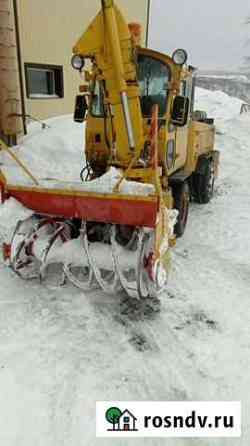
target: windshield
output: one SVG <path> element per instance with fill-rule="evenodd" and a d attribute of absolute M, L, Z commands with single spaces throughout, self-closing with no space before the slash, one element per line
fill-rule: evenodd
<path fill-rule="evenodd" d="M 146 55 L 138 55 L 138 78 L 140 89 L 142 114 L 146 117 L 151 117 L 152 113 L 152 109 L 153 105 L 158 104 L 159 106 L 159 115 L 161 116 L 165 115 L 167 106 L 167 101 L 170 77 L 170 70 L 168 66 L 159 60 Z"/>

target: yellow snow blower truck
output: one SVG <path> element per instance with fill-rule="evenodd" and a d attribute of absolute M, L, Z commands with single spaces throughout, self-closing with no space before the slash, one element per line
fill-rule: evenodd
<path fill-rule="evenodd" d="M 57 262 L 62 262 L 65 276 L 77 286 L 85 290 L 96 284 L 109 294 L 124 289 L 129 296 L 143 298 L 158 296 L 166 286 L 170 265 L 170 250 L 175 244 L 176 238 L 183 235 L 188 217 L 189 203 L 191 199 L 199 203 L 208 203 L 212 196 L 218 169 L 219 154 L 214 149 L 215 130 L 212 119 L 207 119 L 206 112 L 194 112 L 195 69 L 187 64 L 187 52 L 178 48 L 171 57 L 140 46 L 141 26 L 135 23 L 128 25 L 113 0 L 102 0 L 102 9 L 73 48 L 72 67 L 80 72 L 83 81 L 76 99 L 74 118 L 77 122 L 86 122 L 85 161 L 78 187 L 70 185 L 63 187 L 36 182 L 33 186 L 10 185 L 7 180 L 0 177 L 3 200 L 13 197 L 35 213 L 27 219 L 18 222 L 11 245 L 4 245 L 5 258 L 9 258 L 11 267 L 23 278 L 44 277 L 48 266 Z"/>

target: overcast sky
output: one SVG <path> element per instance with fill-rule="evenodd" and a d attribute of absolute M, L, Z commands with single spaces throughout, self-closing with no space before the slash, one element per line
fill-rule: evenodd
<path fill-rule="evenodd" d="M 250 24 L 247 28 L 244 24 L 245 17 L 250 15 L 250 0 L 151 0 L 150 46 L 160 51 L 172 53 L 175 48 L 180 47 L 187 49 L 189 54 L 189 62 L 201 69 L 238 69 L 242 64 L 242 60 L 248 51 L 250 56 L 250 44 L 247 49 L 244 43 L 248 36 L 247 31 L 250 39 Z"/>

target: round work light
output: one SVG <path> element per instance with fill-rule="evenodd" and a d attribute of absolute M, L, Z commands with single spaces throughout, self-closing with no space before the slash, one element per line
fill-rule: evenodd
<path fill-rule="evenodd" d="M 82 56 L 75 54 L 77 55 L 73 55 L 71 60 L 71 64 L 74 69 L 77 70 L 81 71 L 85 64 L 84 58 Z"/>
<path fill-rule="evenodd" d="M 187 52 L 183 49 L 178 49 L 176 50 L 175 50 L 172 56 L 172 58 L 175 64 L 178 65 L 184 65 L 186 63 L 188 56 Z"/>

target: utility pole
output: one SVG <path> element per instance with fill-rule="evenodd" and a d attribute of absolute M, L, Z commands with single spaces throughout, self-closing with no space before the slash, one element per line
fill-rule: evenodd
<path fill-rule="evenodd" d="M 24 86 L 22 70 L 22 66 L 21 48 L 20 37 L 19 22 L 18 11 L 17 0 L 13 0 L 14 21 L 15 25 L 16 38 L 17 56 L 18 64 L 19 80 L 20 84 L 21 106 L 22 112 L 23 130 L 25 135 L 27 134 L 26 117 L 25 103 Z"/>
<path fill-rule="evenodd" d="M 151 7 L 151 0 L 147 0 L 147 18 L 146 35 L 146 45 L 147 49 L 149 45 L 149 35 L 150 23 Z"/>

